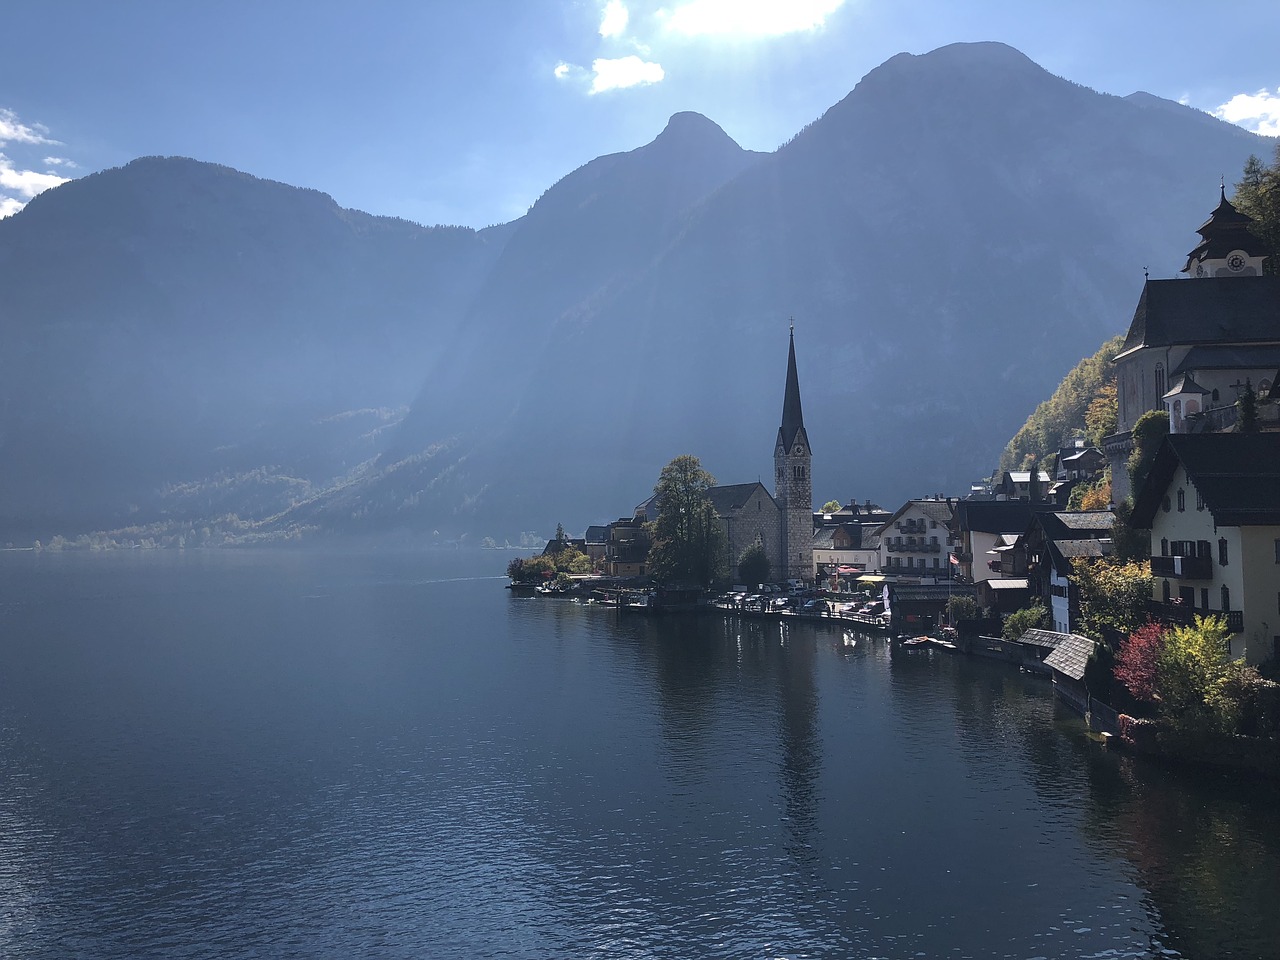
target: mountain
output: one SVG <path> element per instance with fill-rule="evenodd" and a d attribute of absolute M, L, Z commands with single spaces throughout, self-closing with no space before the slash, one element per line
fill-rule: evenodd
<path fill-rule="evenodd" d="M 485 231 L 425 227 L 341 210 L 326 197 L 190 161 L 149 159 L 51 190 L 0 226 L 0 289 L 7 289 L 0 430 L 0 456 L 31 469 L 5 470 L 0 485 L 9 528 L 69 532 L 121 523 L 197 522 L 234 512 L 259 535 L 284 536 L 303 529 L 368 532 L 408 528 L 484 536 L 609 520 L 646 496 L 663 463 L 692 452 L 725 483 L 767 476 L 781 405 L 788 319 L 793 317 L 817 498 L 869 497 L 884 502 L 961 488 L 990 470 L 1007 438 L 1079 358 L 1127 325 L 1145 268 L 1171 275 L 1215 200 L 1218 177 L 1266 150 L 1267 140 L 1149 94 L 1109 97 L 1051 75 L 1003 44 L 957 44 L 920 56 L 898 55 L 867 75 L 849 95 L 772 154 L 746 152 L 706 117 L 678 113 L 651 144 L 592 161 L 559 181 L 518 221 Z"/>

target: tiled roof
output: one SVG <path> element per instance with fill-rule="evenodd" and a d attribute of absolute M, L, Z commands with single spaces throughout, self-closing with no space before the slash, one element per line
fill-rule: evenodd
<path fill-rule="evenodd" d="M 1280 339 L 1280 275 L 1255 277 L 1147 280 L 1121 351 L 1122 355 L 1135 348 L 1184 344 L 1211 344 L 1273 342 Z"/>
<path fill-rule="evenodd" d="M 1110 530 L 1114 521 L 1113 515 L 1107 510 L 1094 511 L 1055 512 L 1053 515 L 1066 529 L 1074 531 L 1087 530 Z"/>
<path fill-rule="evenodd" d="M 1217 433 L 1167 436 L 1158 451 L 1146 483 L 1135 499 L 1132 523 L 1139 528 L 1149 528 L 1161 506 L 1178 465 L 1182 465 L 1217 524 L 1230 526 L 1280 524 L 1280 433 Z"/>
<path fill-rule="evenodd" d="M 1057 634 L 1061 638 L 1044 661 L 1045 665 L 1074 680 L 1083 680 L 1088 661 L 1095 648 L 1094 640 L 1075 634 Z"/>
<path fill-rule="evenodd" d="M 1273 369 L 1280 366 L 1280 345 L 1264 344 L 1246 346 L 1226 345 L 1201 345 L 1192 347 L 1170 375 L 1175 376 L 1184 372 L 1196 372 L 1211 370 Z M 1280 339 L 1279 332 L 1274 339 Z"/>
<path fill-rule="evenodd" d="M 1040 647 L 1054 649 L 1069 635 L 1052 631 L 1037 629 L 1029 629 L 1019 638 L 1019 642 Z"/>

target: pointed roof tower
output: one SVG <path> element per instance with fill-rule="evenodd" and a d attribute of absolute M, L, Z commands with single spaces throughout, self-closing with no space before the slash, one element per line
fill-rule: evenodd
<path fill-rule="evenodd" d="M 1220 203 L 1197 231 L 1202 241 L 1189 253 L 1186 264 L 1181 271 L 1193 277 L 1220 276 L 1260 275 L 1262 262 L 1268 253 L 1265 243 L 1249 229 L 1254 219 L 1239 211 L 1225 196 L 1225 183 L 1221 185 Z"/>
<path fill-rule="evenodd" d="M 794 323 L 791 324 L 788 363 L 781 425 L 778 438 L 778 443 L 784 451 L 790 451 L 796 444 L 803 444 L 806 450 L 810 449 L 804 425 L 794 346 Z"/>

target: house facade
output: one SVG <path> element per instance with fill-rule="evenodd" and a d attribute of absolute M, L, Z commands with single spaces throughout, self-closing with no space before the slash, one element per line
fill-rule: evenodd
<path fill-rule="evenodd" d="M 880 530 L 880 570 L 887 574 L 912 577 L 950 579 L 954 574 L 954 565 L 951 561 L 955 551 L 955 538 L 951 528 L 955 501 L 940 499 L 908 500 Z"/>
<path fill-rule="evenodd" d="M 1228 621 L 1230 656 L 1255 664 L 1280 655 L 1280 433 L 1224 434 L 1170 435 L 1162 443 L 1147 481 L 1135 501 L 1133 522 L 1136 528 L 1151 530 L 1154 611 L 1170 622 L 1188 622 L 1194 614 L 1223 614 Z"/>

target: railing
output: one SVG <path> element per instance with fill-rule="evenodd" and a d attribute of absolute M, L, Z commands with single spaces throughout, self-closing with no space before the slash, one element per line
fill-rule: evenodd
<path fill-rule="evenodd" d="M 1153 618 L 1166 624 L 1175 625 L 1192 625 L 1195 615 L 1206 616 L 1220 616 L 1225 617 L 1228 631 L 1232 633 L 1243 633 L 1243 612 L 1239 610 L 1224 611 L 1198 610 L 1189 604 L 1177 603 L 1164 603 L 1152 600 L 1148 602 L 1147 609 Z"/>
<path fill-rule="evenodd" d="M 1152 556 L 1151 561 L 1151 568 L 1153 576 L 1170 577 L 1191 580 L 1213 580 L 1212 558 L 1208 556 Z"/>

